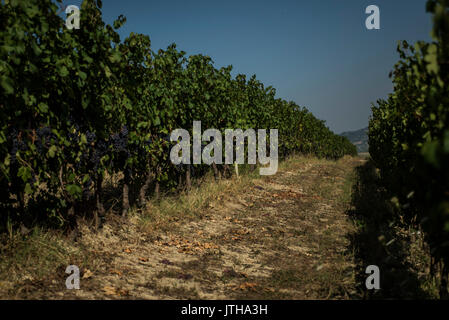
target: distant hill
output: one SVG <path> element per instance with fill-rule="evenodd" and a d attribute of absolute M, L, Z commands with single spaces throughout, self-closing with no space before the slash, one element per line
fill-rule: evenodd
<path fill-rule="evenodd" d="M 339 135 L 346 137 L 347 137 L 350 142 L 354 144 L 357 148 L 358 153 L 362 153 L 367 152 L 369 151 L 368 140 L 368 126 L 367 128 L 361 129 L 360 130 L 344 132 Z"/>

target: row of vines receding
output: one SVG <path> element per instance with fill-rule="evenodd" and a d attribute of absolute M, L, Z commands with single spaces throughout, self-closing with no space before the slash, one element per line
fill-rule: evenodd
<path fill-rule="evenodd" d="M 70 224 L 79 215 L 89 212 L 97 219 L 104 214 L 104 181 L 107 176 L 120 175 L 120 210 L 124 215 L 134 203 L 143 207 L 153 184 L 169 189 L 177 187 L 181 180 L 190 183 L 190 176 L 202 175 L 210 167 L 203 165 L 173 165 L 170 161 L 170 132 L 176 128 L 192 129 L 193 120 L 201 120 L 203 128 L 215 128 L 223 131 L 227 128 L 279 129 L 279 158 L 295 152 L 336 159 L 346 154 L 355 154 L 355 148 L 348 140 L 333 133 L 306 109 L 290 102 L 275 98 L 275 89 L 266 87 L 254 76 L 248 79 L 243 75 L 231 76 L 231 67 L 216 69 L 210 57 L 202 55 L 187 55 L 172 45 L 165 50 L 152 51 L 149 36 L 132 33 L 122 42 L 117 31 L 127 20 L 121 15 L 111 26 L 102 21 L 100 0 L 84 0 L 81 7 L 80 29 L 68 30 L 62 17 L 58 16 L 56 4 L 50 0 L 9 0 L 0 3 L 0 191 L 0 225 L 4 226 L 8 221 L 31 222 L 42 220 L 61 226 Z M 218 172 L 226 169 L 223 164 L 213 168 Z"/>
<path fill-rule="evenodd" d="M 449 85 L 449 0 L 428 0 L 427 11 L 433 13 L 433 43 L 418 42 L 413 46 L 404 41 L 398 45 L 400 60 L 396 65 L 392 73 L 394 92 L 385 100 L 379 100 L 377 105 L 372 107 L 372 116 L 369 127 L 369 152 L 380 172 L 383 183 L 393 197 L 401 222 L 409 226 L 422 230 L 429 246 L 434 265 L 441 279 L 440 296 L 447 296 L 447 291 L 449 268 Z"/>

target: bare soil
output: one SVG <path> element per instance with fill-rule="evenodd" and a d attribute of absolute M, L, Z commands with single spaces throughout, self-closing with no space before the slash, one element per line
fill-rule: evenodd
<path fill-rule="evenodd" d="M 67 263 L 78 265 L 81 271 L 80 290 L 67 290 L 65 284 L 66 276 L 65 265 L 61 264 L 53 272 L 40 276 L 31 274 L 18 279 L 0 277 L 0 297 L 12 299 L 349 299 L 357 297 L 354 258 L 348 235 L 354 232 L 354 227 L 347 215 L 351 199 L 350 194 L 354 176 L 354 168 L 365 161 L 360 158 L 346 157 L 338 161 L 319 160 L 310 158 L 296 158 L 283 165 L 275 176 L 253 178 L 233 192 L 225 192 L 203 206 L 193 209 L 194 215 L 171 217 L 163 228 L 154 225 L 150 228 L 142 228 L 142 218 L 138 213 L 127 219 L 112 215 L 99 231 L 94 232 L 87 225 L 82 227 L 77 242 L 64 245 L 79 252 L 68 258 Z M 235 177 L 220 183 L 238 185 L 240 179 Z"/>

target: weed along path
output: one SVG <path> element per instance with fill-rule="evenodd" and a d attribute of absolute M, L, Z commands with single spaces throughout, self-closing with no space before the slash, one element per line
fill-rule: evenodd
<path fill-rule="evenodd" d="M 145 213 L 134 213 L 126 220 L 112 215 L 98 232 L 93 232 L 86 226 L 81 228 L 77 242 L 60 244 L 69 257 L 63 262 L 79 265 L 80 273 L 80 290 L 69 290 L 64 286 L 67 276 L 62 260 L 56 270 L 40 276 L 29 274 L 27 278 L 0 282 L 0 296 L 11 298 L 68 299 L 314 299 L 347 299 L 355 296 L 354 256 L 349 249 L 348 235 L 354 228 L 346 213 L 349 208 L 355 166 L 360 165 L 360 159 L 347 157 L 337 161 L 318 160 L 313 158 L 295 157 L 281 164 L 277 174 L 263 177 L 249 174 L 215 182 L 211 177 L 188 194 L 149 204 Z"/>

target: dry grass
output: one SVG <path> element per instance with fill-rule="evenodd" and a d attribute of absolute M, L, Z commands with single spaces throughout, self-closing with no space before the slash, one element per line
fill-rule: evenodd
<path fill-rule="evenodd" d="M 349 246 L 347 235 L 353 228 L 346 215 L 349 202 L 354 166 L 358 164 L 358 159 L 346 157 L 338 161 L 321 160 L 309 157 L 295 156 L 281 163 L 277 175 L 260 177 L 257 170 L 252 172 L 244 165 L 239 168 L 240 176 L 216 181 L 211 174 L 194 184 L 189 193 L 161 196 L 161 200 L 149 200 L 146 210 L 132 210 L 127 220 L 111 214 L 99 232 L 94 232 L 85 225 L 80 226 L 81 235 L 77 243 L 70 243 L 59 234 L 40 232 L 26 238 L 19 235 L 4 248 L 5 256 L 0 265 L 0 297 L 67 299 L 77 298 L 90 299 L 239 299 L 346 299 L 355 297 L 355 282 L 352 253 L 347 250 Z M 64 271 L 67 264 L 77 264 L 86 276 L 81 282 L 81 290 L 66 290 L 64 283 L 66 275 Z M 16 277 L 8 279 L 8 272 L 16 268 Z"/>
<path fill-rule="evenodd" d="M 44 287 L 55 283 L 58 279 L 62 279 L 67 266 L 72 264 L 88 266 L 93 261 L 93 257 L 89 256 L 88 251 L 84 248 L 75 246 L 67 241 L 61 233 L 45 230 L 35 227 L 29 234 L 25 236 L 18 231 L 13 231 L 7 239 L 3 238 L 0 245 L 0 298 L 20 298 L 20 295 L 27 292 L 29 288 L 29 284 L 33 283 L 33 286 Z M 59 274 L 59 278 L 55 279 L 55 274 Z"/>

